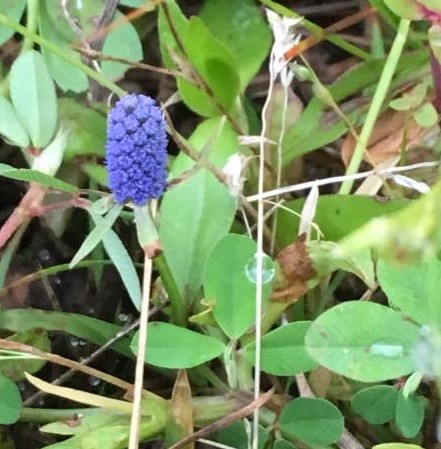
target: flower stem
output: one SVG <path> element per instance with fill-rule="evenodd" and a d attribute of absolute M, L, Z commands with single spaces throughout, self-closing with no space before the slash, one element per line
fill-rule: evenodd
<path fill-rule="evenodd" d="M 184 300 L 163 253 L 154 259 L 154 264 L 160 275 L 164 287 L 168 295 L 171 307 L 171 317 L 174 324 L 184 327 L 186 327 L 187 319 L 187 314 Z"/>
<path fill-rule="evenodd" d="M 349 165 L 346 171 L 346 175 L 351 175 L 358 172 L 361 162 L 376 121 L 378 117 L 383 103 L 385 99 L 406 41 L 410 25 L 410 21 L 403 18 L 400 22 L 397 33 L 382 73 L 364 124 Z M 341 194 L 349 194 L 354 182 L 352 179 L 348 179 L 343 182 L 339 192 Z"/>

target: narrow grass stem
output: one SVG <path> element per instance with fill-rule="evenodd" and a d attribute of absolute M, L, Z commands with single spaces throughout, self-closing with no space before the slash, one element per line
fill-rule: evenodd
<path fill-rule="evenodd" d="M 125 90 L 124 90 L 109 80 L 104 76 L 71 56 L 69 52 L 64 51 L 55 44 L 43 38 L 34 32 L 14 21 L 5 15 L 0 13 L 0 23 L 8 27 L 13 29 L 18 33 L 25 37 L 25 39 L 32 41 L 45 48 L 71 64 L 83 72 L 89 77 L 93 79 L 120 97 L 126 94 Z"/>
<path fill-rule="evenodd" d="M 143 289 L 138 344 L 138 348 L 135 374 L 134 397 L 131 420 L 129 443 L 129 449 L 138 449 L 139 445 L 139 433 L 141 409 L 141 404 L 143 393 L 143 385 L 144 369 L 147 341 L 148 316 L 149 312 L 150 294 L 152 267 L 152 260 L 145 254 L 144 260 Z"/>
<path fill-rule="evenodd" d="M 375 124 L 388 91 L 399 60 L 405 44 L 410 26 L 410 21 L 403 18 L 400 22 L 394 42 L 383 70 L 363 127 L 350 162 L 345 175 L 352 175 L 358 172 L 362 159 Z M 352 179 L 348 179 L 343 182 L 339 194 L 349 194 L 354 182 Z"/>

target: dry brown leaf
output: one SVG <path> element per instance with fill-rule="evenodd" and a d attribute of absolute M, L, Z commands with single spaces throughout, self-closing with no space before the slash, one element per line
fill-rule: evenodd
<path fill-rule="evenodd" d="M 279 252 L 276 258 L 282 275 L 282 280 L 276 288 L 271 298 L 273 300 L 291 300 L 299 298 L 306 293 L 309 289 L 307 282 L 315 276 L 316 272 L 313 266 L 312 261 L 309 257 L 305 243 L 306 235 L 302 234 L 294 242 L 287 246 Z"/>
<path fill-rule="evenodd" d="M 429 130 L 420 126 L 408 112 L 398 111 L 388 109 L 378 119 L 368 143 L 367 152 L 364 156 L 364 160 L 372 164 L 376 165 L 393 156 L 400 154 L 403 144 L 406 150 L 419 143 Z M 353 154 L 356 144 L 355 139 L 349 132 L 342 144 L 341 156 L 344 163 L 347 166 Z"/>

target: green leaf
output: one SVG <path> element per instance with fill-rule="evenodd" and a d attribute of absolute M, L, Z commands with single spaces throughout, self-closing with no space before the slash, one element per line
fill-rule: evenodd
<path fill-rule="evenodd" d="M 132 259 L 116 233 L 110 229 L 103 237 L 103 245 L 107 253 L 114 264 L 120 276 L 133 304 L 137 310 L 140 310 L 141 298 L 141 288 L 139 278 L 133 263 Z"/>
<path fill-rule="evenodd" d="M 58 103 L 60 116 L 61 120 L 70 131 L 68 139 L 68 143 L 64 155 L 64 160 L 70 160 L 75 157 L 86 155 L 95 155 L 99 157 L 104 157 L 105 152 L 106 132 L 107 125 L 105 117 L 93 109 L 85 106 L 70 98 L 61 98 Z"/>
<path fill-rule="evenodd" d="M 388 385 L 379 385 L 371 387 L 365 388 L 357 392 L 352 399 L 351 404 L 354 411 L 360 415 L 369 423 L 375 425 L 383 424 L 393 420 L 395 418 L 395 414 L 398 392 L 396 388 Z"/>
<path fill-rule="evenodd" d="M 29 147 L 29 138 L 27 134 L 19 120 L 15 111 L 11 103 L 7 99 L 0 95 L 0 132 L 6 139 L 10 141 L 14 144 L 23 148 Z"/>
<path fill-rule="evenodd" d="M 10 75 L 10 81 L 11 99 L 21 123 L 29 135 L 34 146 L 38 148 L 44 148 L 50 141 L 54 134 L 57 124 L 57 105 L 54 84 L 45 64 L 44 60 L 40 53 L 33 50 L 29 50 L 21 54 L 15 61 L 11 68 Z"/>
<path fill-rule="evenodd" d="M 15 22 L 20 23 L 21 18 L 24 12 L 27 2 L 26 0 L 2 0 L 0 3 L 0 12 L 6 16 L 11 20 Z M 0 25 L 0 45 L 4 44 L 5 42 L 13 36 L 15 32 L 12 28 L 2 25 Z"/>
<path fill-rule="evenodd" d="M 437 258 L 433 258 L 426 262 L 421 262 L 417 264 L 401 264 L 380 260 L 377 267 L 377 276 L 381 287 L 387 296 L 390 304 L 398 308 L 406 315 L 410 317 L 419 324 L 432 323 L 435 319 L 437 325 L 441 324 L 440 320 L 441 314 L 441 305 L 439 299 L 439 293 L 441 289 L 441 263 Z"/>
<path fill-rule="evenodd" d="M 405 398 L 408 398 L 411 394 L 415 393 L 418 388 L 420 385 L 423 379 L 424 375 L 422 372 L 417 371 L 407 378 L 407 379 L 402 390 L 402 393 Z"/>
<path fill-rule="evenodd" d="M 47 49 L 44 45 L 41 50 L 49 72 L 57 84 L 64 92 L 71 91 L 77 93 L 87 90 L 89 83 L 86 75 L 80 70 L 73 65 Z M 74 35 L 68 38 L 58 30 L 57 26 L 53 22 L 47 11 L 47 2 L 40 2 L 39 21 L 39 27 L 41 36 L 50 42 L 55 44 L 62 49 L 64 53 L 68 54 L 72 60 L 81 61 L 80 53 L 71 50 L 71 45 Z M 68 24 L 66 22 L 66 28 L 69 28 Z"/>
<path fill-rule="evenodd" d="M 14 309 L 0 311 L 0 329 L 21 333 L 34 328 L 43 328 L 48 331 L 66 332 L 80 338 L 94 343 L 100 346 L 105 344 L 111 339 L 115 337 L 117 333 L 121 331 L 121 327 L 116 325 L 83 315 L 63 312 L 44 311 L 35 309 Z M 111 348 L 126 356 L 131 357 L 132 353 L 129 349 L 129 341 L 128 337 L 124 337 L 114 343 Z"/>
<path fill-rule="evenodd" d="M 181 291 L 189 301 L 194 299 L 202 284 L 203 271 L 209 254 L 216 244 L 230 229 L 236 209 L 235 202 L 224 185 L 219 182 L 210 172 L 202 169 L 198 173 L 166 192 L 162 200 L 159 234 L 164 254 L 176 281 Z"/>
<path fill-rule="evenodd" d="M 236 421 L 227 427 L 218 431 L 213 435 L 213 439 L 217 442 L 230 447 L 237 449 L 248 449 L 250 446 L 250 435 L 249 430 L 247 431 L 243 421 Z M 258 431 L 259 436 L 258 447 L 260 449 L 264 449 L 265 445 L 268 435 L 264 428 L 263 429 L 260 425 Z"/>
<path fill-rule="evenodd" d="M 0 395 L 1 399 L 0 404 L 0 424 L 7 425 L 15 423 L 19 419 L 22 406 L 22 402 L 19 390 L 18 388 L 12 381 L 5 377 L 0 375 Z"/>
<path fill-rule="evenodd" d="M 316 319 L 307 333 L 305 340 L 308 352 L 317 362 L 334 372 L 362 382 L 375 382 L 393 379 L 409 374 L 415 370 L 412 352 L 419 335 L 417 326 L 407 320 L 399 313 L 379 304 L 360 301 L 350 301 L 336 306 L 328 310 Z"/>
<path fill-rule="evenodd" d="M 221 41 L 228 47 L 231 52 L 241 79 L 241 90 L 243 91 L 250 81 L 255 76 L 268 53 L 271 43 L 271 33 L 256 4 L 253 0 L 209 0 L 204 3 L 199 15 L 213 35 Z"/>
<path fill-rule="evenodd" d="M 373 446 L 372 449 L 424 449 L 420 446 L 411 444 L 399 443 L 383 443 L 385 444 L 381 444 Z"/>
<path fill-rule="evenodd" d="M 225 345 L 219 340 L 213 337 L 202 334 L 171 324 L 163 322 L 153 322 L 148 324 L 148 332 L 146 356 L 146 363 L 160 367 L 172 369 L 185 369 L 194 367 L 213 359 L 221 355 L 225 349 Z M 138 341 L 138 333 L 136 333 L 133 339 L 131 347 L 135 355 L 137 353 Z"/>
<path fill-rule="evenodd" d="M 29 357 L 31 358 L 0 360 L 0 370 L 1 374 L 14 381 L 22 380 L 25 378 L 24 373 L 27 372 L 32 374 L 40 370 L 45 365 L 46 361 L 41 359 Z M 51 346 L 47 331 L 41 328 L 33 328 L 13 335 L 7 338 L 8 340 L 23 343 L 46 352 L 50 352 L 50 348 Z"/>
<path fill-rule="evenodd" d="M 90 253 L 96 246 L 100 242 L 101 242 L 106 234 L 110 229 L 119 216 L 124 206 L 117 204 L 116 203 L 108 213 L 105 218 L 97 217 L 96 215 L 95 220 L 98 224 L 96 226 L 86 238 L 81 246 L 78 250 L 70 263 L 70 268 L 72 268 L 80 261 Z"/>
<path fill-rule="evenodd" d="M 324 399 L 314 398 L 298 398 L 289 402 L 283 409 L 280 416 L 280 423 L 282 430 L 293 437 L 300 440 L 310 446 L 323 446 L 332 444 L 338 441 L 341 436 L 344 429 L 344 420 L 342 415 L 338 408 L 330 402 Z"/>
<path fill-rule="evenodd" d="M 433 104 L 429 103 L 425 103 L 425 104 L 415 111 L 413 115 L 417 123 L 422 127 L 429 128 L 435 125 L 438 121 L 438 114 Z"/>
<path fill-rule="evenodd" d="M 47 187 L 49 187 L 54 189 L 71 193 L 74 193 L 78 191 L 77 187 L 63 181 L 59 179 L 39 171 L 28 169 L 16 169 L 9 165 L 0 163 L 0 176 L 12 179 L 29 182 L 35 182 Z"/>
<path fill-rule="evenodd" d="M 309 371 L 317 367 L 317 363 L 310 357 L 306 350 L 304 340 L 306 333 L 310 326 L 311 322 L 307 321 L 299 321 L 282 326 L 264 335 L 261 341 L 261 368 L 265 373 L 281 376 L 289 376 Z M 244 347 L 244 354 L 251 364 L 254 362 L 255 352 L 255 342 Z"/>
<path fill-rule="evenodd" d="M 213 312 L 214 317 L 225 334 L 232 339 L 238 339 L 248 330 L 255 320 L 255 308 L 256 284 L 251 281 L 246 273 L 247 265 L 254 260 L 257 249 L 255 241 L 245 236 L 234 234 L 229 234 L 222 238 L 211 251 L 206 264 L 204 279 L 204 287 L 205 297 L 216 300 Z M 267 283 L 264 286 L 263 297 L 265 301 L 271 291 L 271 284 Z"/>
<path fill-rule="evenodd" d="M 424 419 L 424 403 L 423 398 L 415 394 L 410 395 L 409 397 L 405 398 L 402 392 L 399 393 L 396 408 L 396 424 L 405 438 L 414 438 L 419 432 L 422 426 Z"/>
<path fill-rule="evenodd" d="M 235 66 L 235 62 L 229 50 L 211 34 L 202 21 L 196 17 L 191 17 L 186 32 L 183 37 L 183 42 L 187 56 L 193 67 L 206 83 L 212 93 L 208 94 L 194 83 L 190 83 L 181 77 L 176 80 L 182 99 L 190 109 L 203 116 L 224 115 L 232 110 L 240 91 L 240 78 Z"/>
<path fill-rule="evenodd" d="M 110 32 L 105 40 L 103 47 L 103 53 L 112 56 L 125 58 L 134 61 L 140 61 L 143 57 L 142 46 L 138 34 L 130 21 L 128 21 L 122 13 L 118 12 L 115 15 L 115 21 L 118 21 L 118 25 Z M 112 61 L 103 61 L 101 64 L 102 73 L 107 77 L 111 79 L 117 79 L 122 77 L 129 67 L 125 64 Z"/>
<path fill-rule="evenodd" d="M 414 20 L 422 20 L 424 17 L 423 11 L 419 8 L 418 3 L 414 0 L 384 0 L 384 3 L 398 16 L 405 19 Z"/>
<path fill-rule="evenodd" d="M 411 202 L 403 199 L 381 201 L 370 196 L 352 195 L 324 195 L 319 197 L 316 209 L 316 213 L 314 220 L 324 235 L 325 240 L 337 241 L 359 228 L 373 218 L 384 215 L 388 215 L 402 209 Z M 297 238 L 300 220 L 299 217 L 290 211 L 300 214 L 306 200 L 302 199 L 287 201 L 284 205 L 288 210 L 280 208 L 278 214 L 277 241 L 281 247 L 285 247 Z"/>

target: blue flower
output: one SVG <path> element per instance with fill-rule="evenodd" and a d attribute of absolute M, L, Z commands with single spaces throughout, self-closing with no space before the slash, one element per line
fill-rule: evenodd
<path fill-rule="evenodd" d="M 120 99 L 109 113 L 106 150 L 106 163 L 109 176 L 109 187 L 118 203 L 122 204 L 129 201 L 141 206 L 151 199 L 158 198 L 165 191 L 167 174 L 167 155 L 166 148 L 168 143 L 165 120 L 161 111 L 152 98 L 142 95 L 131 94 Z"/>

